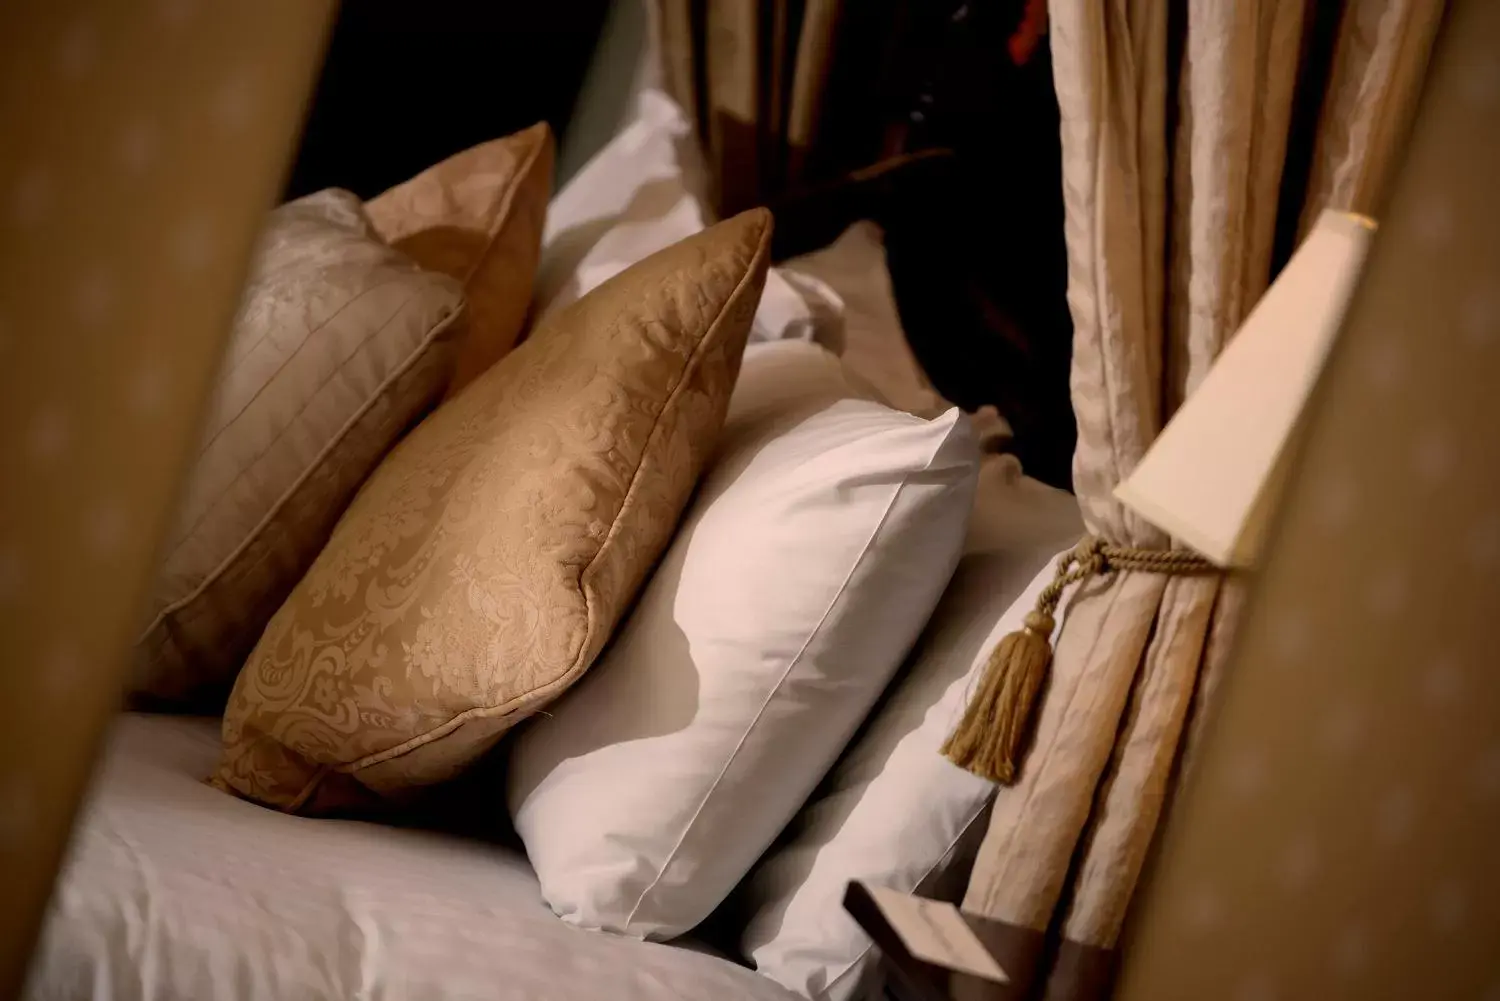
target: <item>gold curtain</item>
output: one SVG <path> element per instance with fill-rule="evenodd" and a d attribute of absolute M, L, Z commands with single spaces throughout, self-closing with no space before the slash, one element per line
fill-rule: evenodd
<path fill-rule="evenodd" d="M 1342 334 L 1309 406 L 1308 426 L 1247 619 L 1201 746 L 1163 837 L 1154 878 L 1144 888 L 1132 924 L 1117 994 L 1120 1001 L 1198 1001 L 1215 998 L 1291 1001 L 1451 1001 L 1500 998 L 1500 672 L 1496 671 L 1494 612 L 1500 605 L 1500 398 L 1493 390 L 1500 364 L 1500 71 L 1500 6 L 1486 0 L 1453 0 L 1449 6 L 1406 154 L 1377 169 L 1394 182 L 1375 240 Z M 1329 176 L 1354 176 L 1366 170 L 1343 165 Z"/>
<path fill-rule="evenodd" d="M 726 216 L 765 201 L 765 196 L 801 179 L 823 111 L 843 4 L 840 0 L 652 0 L 653 42 L 661 56 L 665 88 L 698 125 L 713 194 L 719 212 Z"/>
<path fill-rule="evenodd" d="M 1297 88 L 1303 27 L 1310 10 L 1303 0 L 1096 3 L 1091 0 L 1051 0 L 1050 11 L 1054 77 L 1060 107 L 1070 309 L 1075 327 L 1072 384 L 1079 431 L 1073 478 L 1088 530 L 1114 543 L 1164 549 L 1172 540 L 1118 505 L 1111 492 L 1137 463 L 1171 413 L 1196 386 L 1269 281 L 1283 166 Z M 1120 932 L 1168 791 L 1205 657 L 1221 657 L 1239 597 L 1213 579 L 1121 573 L 1091 583 L 1069 601 L 1032 747 L 1016 785 L 1000 791 L 965 901 L 966 909 L 1022 928 L 1060 933 L 1052 965 L 1040 969 L 1048 998 L 1096 997 L 1107 985 Z M 1431 34 L 1413 26 L 1437 21 L 1438 0 L 1373 0 L 1347 8 L 1341 32 L 1357 32 L 1376 6 L 1401 29 L 1380 34 L 1377 44 L 1403 53 L 1354 58 L 1344 40 L 1336 75 L 1382 79 L 1384 125 L 1359 142 L 1319 140 L 1313 177 L 1363 177 L 1368 198 L 1400 138 L 1400 109 L 1409 108 Z M 1340 205 L 1331 188 L 1319 187 L 1309 211 Z M 1325 135 L 1339 127 L 1326 113 Z"/>
<path fill-rule="evenodd" d="M 118 705 L 124 663 L 162 532 L 166 526 L 263 214 L 276 197 L 319 61 L 333 4 L 298 0 L 237 4 L 105 0 L 87 5 L 30 0 L 7 0 L 0 8 L 0 654 L 0 997 L 15 996 L 103 728 Z"/>

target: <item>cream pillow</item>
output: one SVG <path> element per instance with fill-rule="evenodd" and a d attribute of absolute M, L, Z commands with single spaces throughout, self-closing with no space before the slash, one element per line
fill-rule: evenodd
<path fill-rule="evenodd" d="M 463 281 L 469 307 L 461 326 L 449 395 L 462 388 L 506 354 L 521 335 L 529 309 L 553 173 L 554 145 L 549 126 L 542 122 L 515 134 L 464 150 L 370 200 L 365 207 L 379 235 L 424 267 Z"/>
<path fill-rule="evenodd" d="M 978 455 L 967 423 L 956 410 L 928 422 L 857 396 L 837 359 L 815 345 L 789 341 L 750 347 L 719 450 L 681 529 L 610 650 L 580 686 L 515 740 L 510 760 L 509 806 L 550 906 L 572 924 L 662 940 L 683 933 L 707 916 L 773 841 L 841 751 L 924 624 L 959 556 L 972 499 Z"/>
<path fill-rule="evenodd" d="M 770 213 L 755 209 L 652 256 L 543 323 L 530 338 L 414 430 L 370 478 L 312 567 L 270 624 L 236 684 L 224 721 L 225 752 L 215 784 L 271 806 L 313 812 L 347 806 L 366 790 L 390 794 L 449 778 L 484 752 L 511 726 L 556 698 L 589 667 L 665 546 L 720 430 L 766 269 L 771 229 Z"/>
<path fill-rule="evenodd" d="M 426 272 L 376 238 L 355 195 L 331 189 L 284 205 L 271 213 L 255 258 L 207 419 L 203 438 L 151 597 L 150 622 L 137 644 L 133 693 L 151 702 L 199 703 L 216 709 L 267 622 L 316 556 L 352 495 L 394 442 L 440 395 L 451 367 L 453 325 L 463 301 L 456 281 Z"/>

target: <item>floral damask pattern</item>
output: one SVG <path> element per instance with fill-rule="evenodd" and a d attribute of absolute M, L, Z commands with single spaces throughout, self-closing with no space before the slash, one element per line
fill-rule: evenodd
<path fill-rule="evenodd" d="M 225 755 L 214 784 L 272 806 L 310 812 L 346 804 L 355 784 L 389 795 L 447 778 L 482 754 L 504 731 L 560 694 L 588 668 L 669 540 L 720 429 L 766 271 L 770 214 L 757 210 L 737 217 L 649 258 L 549 319 L 522 345 L 428 418 L 394 449 L 356 497 L 317 562 L 272 621 L 239 678 L 225 718 Z"/>

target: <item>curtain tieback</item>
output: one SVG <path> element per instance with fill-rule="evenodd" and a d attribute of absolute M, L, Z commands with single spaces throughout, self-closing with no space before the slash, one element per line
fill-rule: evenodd
<path fill-rule="evenodd" d="M 980 686 L 967 705 L 963 718 L 941 748 L 942 754 L 959 766 L 989 780 L 1008 785 L 1015 781 L 1025 739 L 1029 734 L 1031 719 L 1053 653 L 1049 641 L 1055 626 L 1054 613 L 1065 589 L 1071 584 L 1118 571 L 1179 575 L 1220 574 L 1223 569 L 1190 551 L 1141 549 L 1110 544 L 1090 535 L 1058 559 L 1055 577 L 1039 594 L 1035 608 L 1027 614 L 1022 629 L 1005 636 L 990 654 Z"/>

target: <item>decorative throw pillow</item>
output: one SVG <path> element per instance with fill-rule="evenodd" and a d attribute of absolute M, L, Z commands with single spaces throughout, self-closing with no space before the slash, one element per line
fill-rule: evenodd
<path fill-rule="evenodd" d="M 960 900 L 987 821 L 996 786 L 946 761 L 939 749 L 959 719 L 997 641 L 1017 628 L 1055 572 L 1049 557 L 1075 543 L 1083 528 L 1074 497 L 1022 476 L 1012 456 L 986 456 L 964 556 L 907 665 L 814 798 L 736 892 L 730 908 L 739 918 L 741 952 L 759 971 L 799 994 L 822 1001 L 842 1001 L 879 994 L 868 989 L 877 970 L 869 937 L 841 908 L 845 888 L 856 879 L 941 899 Z"/>
<path fill-rule="evenodd" d="M 669 939 L 696 925 L 718 905 L 781 831 L 837 757 L 924 625 L 958 559 L 972 500 L 978 454 L 967 423 L 956 410 L 929 422 L 857 396 L 837 359 L 816 345 L 788 341 L 751 346 L 716 458 L 676 539 L 608 653 L 576 690 L 517 738 L 510 754 L 510 809 L 550 906 L 570 923 L 642 937 Z"/>
<path fill-rule="evenodd" d="M 316 556 L 352 495 L 394 442 L 440 396 L 452 363 L 452 328 L 463 304 L 459 286 L 447 277 L 426 272 L 376 237 L 354 194 L 331 189 L 284 205 L 270 214 L 228 346 L 201 447 L 151 598 L 151 622 L 138 642 L 133 690 L 139 699 L 217 708 L 266 623 Z"/>
<path fill-rule="evenodd" d="M 530 338 L 412 432 L 369 479 L 311 569 L 270 624 L 236 684 L 224 721 L 225 754 L 215 784 L 271 806 L 313 812 L 345 806 L 368 790 L 390 795 L 448 778 L 476 759 L 511 726 L 556 698 L 589 667 L 665 546 L 719 434 L 766 268 L 771 228 L 770 213 L 755 209 L 652 256 L 540 325 Z"/>
<path fill-rule="evenodd" d="M 380 237 L 428 269 L 449 275 L 463 282 L 469 308 L 462 324 L 449 394 L 456 393 L 510 350 L 523 330 L 530 304 L 553 169 L 554 142 L 548 125 L 542 122 L 525 130 L 460 152 L 370 200 L 365 207 Z"/>

